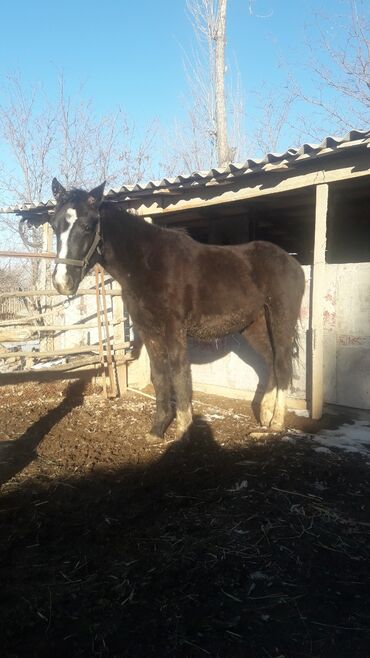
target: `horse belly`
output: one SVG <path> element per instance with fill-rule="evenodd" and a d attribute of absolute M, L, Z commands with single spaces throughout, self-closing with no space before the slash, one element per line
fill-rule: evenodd
<path fill-rule="evenodd" d="M 248 313 L 242 311 L 236 312 L 225 314 L 202 315 L 198 318 L 191 318 L 187 326 L 187 334 L 192 337 L 202 340 L 210 340 L 241 331 L 253 321 L 254 317 L 249 317 Z"/>

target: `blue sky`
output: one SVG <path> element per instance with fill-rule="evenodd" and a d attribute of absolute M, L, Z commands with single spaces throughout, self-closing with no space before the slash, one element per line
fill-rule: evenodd
<path fill-rule="evenodd" d="M 119 104 L 130 114 L 144 121 L 157 115 L 168 121 L 182 113 L 182 100 L 188 89 L 184 69 L 184 52 L 191 50 L 193 42 L 193 33 L 185 6 L 185 0 L 143 0 L 136 2 L 129 0 L 65 0 L 61 2 L 46 0 L 2 0 L 2 22 L 4 27 L 0 44 L 0 76 L 16 70 L 32 83 L 41 83 L 53 96 L 57 76 L 62 71 L 70 89 L 77 89 L 82 82 L 87 97 L 93 98 L 97 108 L 106 111 Z M 322 3 L 315 0 L 255 0 L 255 11 L 262 15 L 272 13 L 270 19 L 248 15 L 248 0 L 229 0 L 228 19 L 228 54 L 231 61 L 237 60 L 242 75 L 249 87 L 259 86 L 262 81 L 275 81 L 279 76 L 278 59 L 283 56 L 289 58 L 299 52 L 305 23 L 312 21 L 312 9 L 321 7 Z M 329 10 L 336 2 L 326 1 Z"/>
<path fill-rule="evenodd" d="M 184 52 L 190 52 L 194 44 L 193 33 L 184 0 L 99 0 L 65 0 L 59 3 L 48 0 L 3 0 L 1 4 L 3 29 L 0 44 L 0 89 L 4 79 L 9 73 L 18 72 L 27 85 L 41 84 L 51 101 L 57 92 L 57 78 L 63 73 L 68 92 L 73 95 L 82 86 L 82 95 L 93 102 L 93 109 L 99 113 L 113 112 L 119 105 L 141 129 L 156 117 L 167 126 L 176 120 L 181 121 L 184 115 L 184 100 L 189 92 L 184 67 Z M 312 27 L 315 13 L 321 11 L 334 16 L 338 10 L 338 0 L 254 0 L 254 15 L 248 15 L 248 0 L 229 0 L 227 29 L 228 43 L 227 56 L 232 68 L 237 62 L 248 107 L 254 107 L 248 118 L 252 127 L 257 110 L 253 105 L 253 94 L 265 85 L 283 86 L 291 70 L 308 91 L 312 85 L 312 79 L 303 66 L 308 53 L 302 48 L 306 33 L 314 41 L 315 35 Z M 280 150 L 295 144 L 293 135 L 287 128 L 279 144 Z M 340 43 L 341 34 L 335 36 Z"/>

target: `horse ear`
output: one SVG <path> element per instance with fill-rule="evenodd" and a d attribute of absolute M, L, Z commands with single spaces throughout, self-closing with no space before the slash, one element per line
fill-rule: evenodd
<path fill-rule="evenodd" d="M 104 189 L 106 182 L 105 180 L 104 182 L 89 192 L 88 197 L 88 204 L 92 206 L 99 206 L 102 200 L 103 196 Z"/>
<path fill-rule="evenodd" d="M 58 180 L 54 177 L 52 181 L 52 191 L 55 198 L 57 202 L 59 202 L 65 193 L 66 191 L 64 187 L 60 184 Z"/>

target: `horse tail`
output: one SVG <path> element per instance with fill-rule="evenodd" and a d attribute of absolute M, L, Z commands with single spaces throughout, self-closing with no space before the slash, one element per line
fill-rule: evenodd
<path fill-rule="evenodd" d="M 264 305 L 264 309 L 267 329 L 273 355 L 273 363 L 275 363 L 276 349 L 275 341 L 274 336 L 272 324 L 272 319 L 271 310 L 268 304 L 266 302 Z"/>
<path fill-rule="evenodd" d="M 299 340 L 299 322 L 297 321 L 296 325 L 295 325 L 292 344 L 292 356 L 295 360 L 299 358 L 300 345 Z"/>
<path fill-rule="evenodd" d="M 277 373 L 276 362 L 276 345 L 274 333 L 273 320 L 273 315 L 270 306 L 265 302 L 264 309 L 266 322 L 268 334 L 272 350 L 273 358 L 273 369 L 277 383 L 279 380 Z M 295 325 L 292 340 L 291 355 L 292 359 L 298 359 L 300 346 L 299 339 L 299 331 L 298 320 Z M 292 365 L 291 363 L 290 372 L 290 381 L 292 381 Z"/>
<path fill-rule="evenodd" d="M 276 353 L 275 340 L 274 336 L 273 325 L 271 310 L 268 304 L 264 303 L 264 308 L 266 323 L 269 337 L 272 349 L 274 360 Z M 294 329 L 292 340 L 292 357 L 297 359 L 299 356 L 300 347 L 299 336 L 299 321 L 298 319 Z"/>

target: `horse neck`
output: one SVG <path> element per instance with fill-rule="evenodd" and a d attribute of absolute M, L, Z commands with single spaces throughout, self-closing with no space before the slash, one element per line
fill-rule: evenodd
<path fill-rule="evenodd" d="M 109 210 L 102 211 L 101 221 L 103 242 L 103 253 L 102 264 L 108 272 L 122 284 L 131 275 L 141 268 L 145 254 L 152 243 L 155 235 L 160 229 L 147 222 L 142 218 L 131 214 L 125 211 Z"/>

